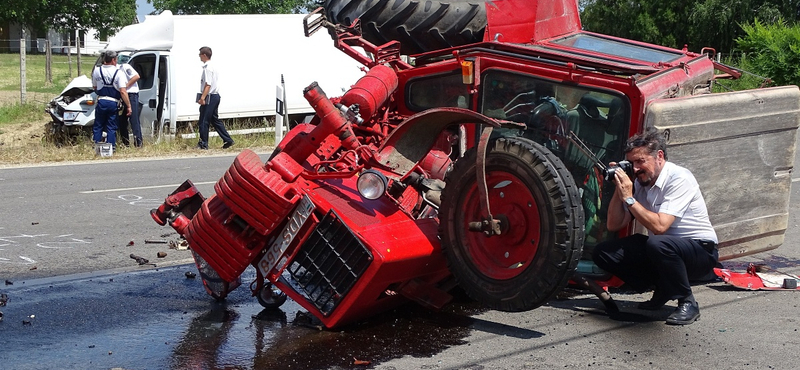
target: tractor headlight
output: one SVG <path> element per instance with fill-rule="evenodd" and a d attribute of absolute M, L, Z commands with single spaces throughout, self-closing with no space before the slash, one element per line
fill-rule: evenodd
<path fill-rule="evenodd" d="M 360 175 L 357 181 L 357 187 L 360 194 L 365 198 L 371 200 L 377 199 L 385 193 L 388 182 L 387 178 L 381 172 L 374 170 L 365 170 Z"/>

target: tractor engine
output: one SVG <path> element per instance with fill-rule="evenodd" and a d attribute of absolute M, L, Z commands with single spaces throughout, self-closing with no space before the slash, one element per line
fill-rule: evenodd
<path fill-rule="evenodd" d="M 240 276 L 250 264 L 256 268 L 258 277 L 250 286 L 254 295 L 269 295 L 274 285 L 322 321 L 325 326 L 333 327 L 397 305 L 398 300 L 411 299 L 435 309 L 449 301 L 450 296 L 438 286 L 450 276 L 439 247 L 437 214 L 444 177 L 451 165 L 450 155 L 457 135 L 445 129 L 413 166 L 399 166 L 394 163 L 395 149 L 386 142 L 399 123 L 389 110 L 392 95 L 399 84 L 393 68 L 377 64 L 340 98 L 328 98 L 317 84 L 313 83 L 304 90 L 304 95 L 316 112 L 314 120 L 290 130 L 265 164 L 252 150 L 243 150 L 215 186 L 215 195 L 205 199 L 189 180 L 167 197 L 163 205 L 151 211 L 153 219 L 161 225 L 169 224 L 188 241 L 206 289 L 211 296 L 221 299 L 240 284 Z"/>

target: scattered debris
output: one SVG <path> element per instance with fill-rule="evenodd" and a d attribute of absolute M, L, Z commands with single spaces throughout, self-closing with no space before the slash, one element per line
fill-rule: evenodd
<path fill-rule="evenodd" d="M 33 222 L 30 224 L 34 225 L 38 225 L 40 223 L 38 222 Z"/>
<path fill-rule="evenodd" d="M 297 311 L 295 319 L 293 324 L 313 329 L 319 330 L 319 331 L 323 330 L 323 326 L 320 320 L 309 313 L 302 311 Z"/>
<path fill-rule="evenodd" d="M 162 251 L 160 251 L 157 253 L 157 257 L 159 258 L 163 258 L 167 256 L 167 253 Z"/>
<path fill-rule="evenodd" d="M 37 268 L 37 266 L 33 266 L 28 270 L 36 270 Z"/>
<path fill-rule="evenodd" d="M 2 322 L 3 318 L 3 314 L 1 310 L 0 312 L 0 322 Z"/>
<path fill-rule="evenodd" d="M 354 357 L 353 359 L 354 361 L 353 365 L 370 365 L 370 361 L 359 360 Z"/>
<path fill-rule="evenodd" d="M 133 240 L 132 240 L 126 245 L 129 246 L 133 246 L 135 244 Z"/>
<path fill-rule="evenodd" d="M 166 240 L 161 239 L 159 240 L 147 239 L 146 241 L 145 239 L 145 244 L 166 244 L 169 242 Z"/>
<path fill-rule="evenodd" d="M 176 234 L 173 232 L 169 233 L 161 234 L 160 237 L 162 238 L 166 238 L 170 236 L 171 235 Z"/>
<path fill-rule="evenodd" d="M 95 348 L 95 345 L 89 345 L 88 348 Z"/>
<path fill-rule="evenodd" d="M 170 248 L 170 249 L 183 250 L 187 250 L 188 248 L 188 243 L 189 242 L 184 239 L 178 240 L 180 241 L 173 240 L 169 242 Z"/>
<path fill-rule="evenodd" d="M 1 295 L 0 293 L 0 307 L 6 306 L 8 300 L 8 296 L 6 293 L 2 293 Z"/>
<path fill-rule="evenodd" d="M 185 277 L 189 279 L 194 279 L 196 277 L 196 273 L 195 273 L 191 271 L 187 271 L 185 274 Z"/>
<path fill-rule="evenodd" d="M 134 254 L 130 254 L 130 258 L 134 259 L 140 265 L 148 264 L 149 262 L 149 260 L 139 256 L 137 256 Z"/>
<path fill-rule="evenodd" d="M 13 282 L 9 280 L 5 280 L 5 285 L 13 285 Z"/>

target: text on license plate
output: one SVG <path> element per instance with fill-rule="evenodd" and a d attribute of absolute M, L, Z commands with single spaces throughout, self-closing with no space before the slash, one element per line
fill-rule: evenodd
<path fill-rule="evenodd" d="M 288 221 L 279 235 L 259 262 L 258 267 L 263 276 L 267 276 L 272 269 L 276 266 L 280 258 L 286 251 L 291 243 L 314 210 L 315 206 L 308 197 L 304 195 L 299 202 L 297 206 L 290 216 Z"/>

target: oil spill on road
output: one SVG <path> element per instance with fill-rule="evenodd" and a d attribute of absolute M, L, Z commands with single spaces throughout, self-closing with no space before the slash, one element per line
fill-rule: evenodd
<path fill-rule="evenodd" d="M 290 299 L 278 310 L 264 310 L 244 286 L 236 290 L 221 304 L 206 295 L 199 279 L 186 279 L 185 273 L 195 268 L 191 265 L 98 277 L 40 283 L 21 281 L 2 290 L 9 297 L 0 326 L 0 361 L 4 368 L 37 369 L 71 368 L 178 369 L 194 368 L 213 369 L 363 369 L 402 356 L 429 357 L 451 346 L 463 344 L 472 330 L 495 331 L 530 337 L 541 333 L 515 332 L 516 328 L 502 327 L 470 316 L 483 311 L 476 303 L 460 298 L 437 313 L 412 303 L 342 328 L 321 330 L 299 325 L 298 313 L 306 312 Z M 249 269 L 243 277 L 244 281 L 255 278 L 255 272 Z"/>

